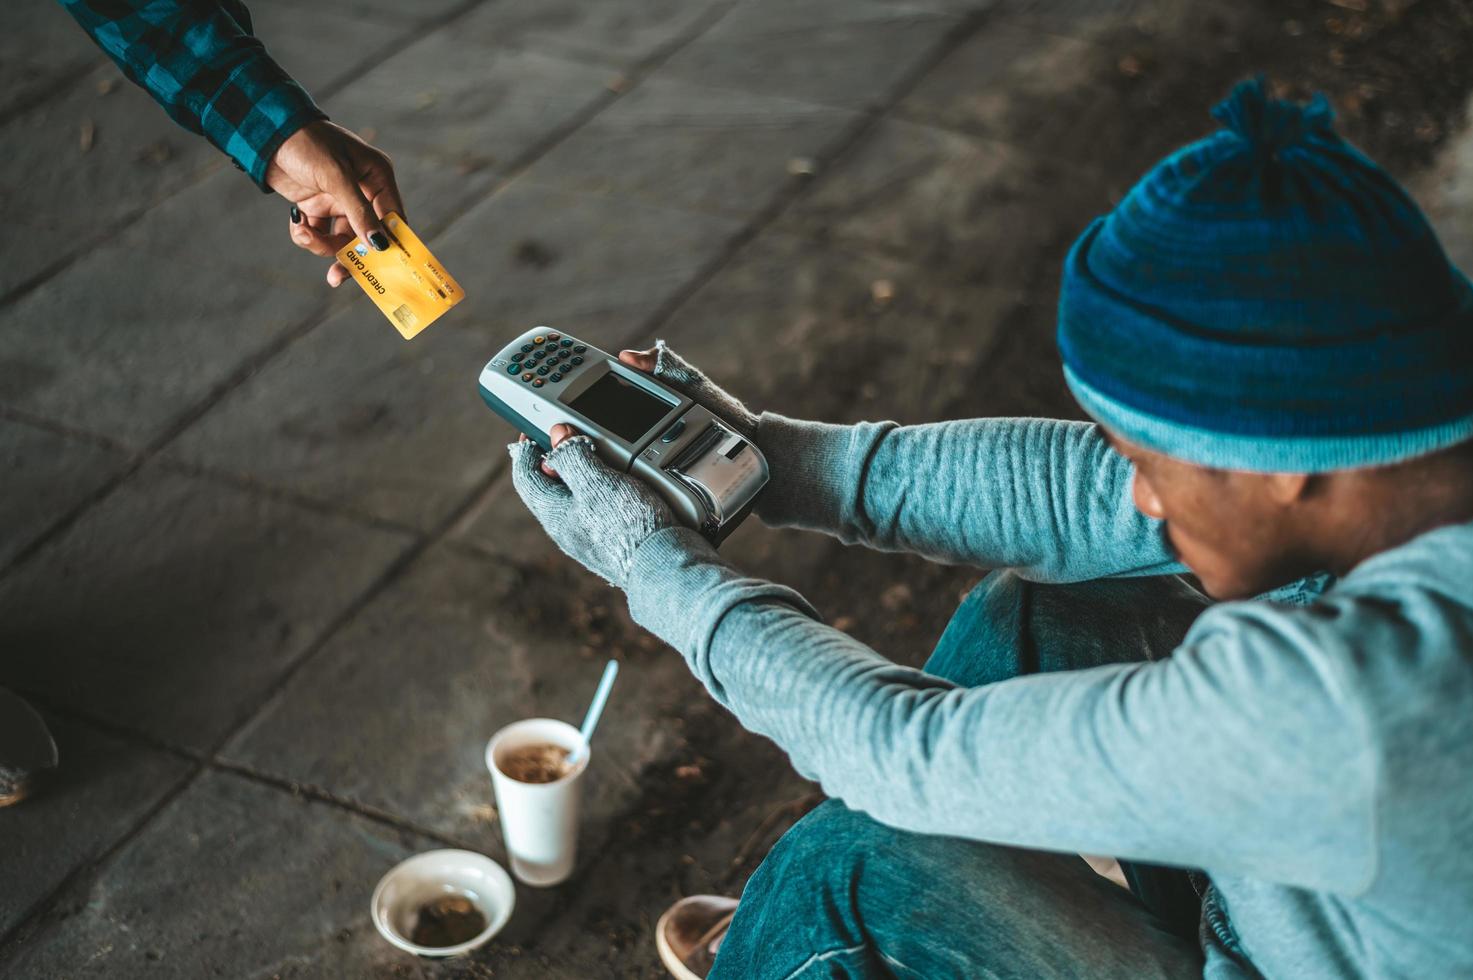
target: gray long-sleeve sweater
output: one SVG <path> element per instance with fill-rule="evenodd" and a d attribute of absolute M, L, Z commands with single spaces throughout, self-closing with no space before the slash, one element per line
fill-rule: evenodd
<path fill-rule="evenodd" d="M 898 828 L 1042 849 L 1100 854 L 1204 869 L 1213 884 L 1205 904 L 1208 977 L 1436 977 L 1473 976 L 1473 524 L 1439 528 L 1366 561 L 1323 593 L 1218 604 L 1203 613 L 1170 659 L 1015 679 L 967 690 L 893 662 L 822 622 L 803 597 L 783 586 L 743 576 L 687 529 L 660 531 L 640 547 L 627 588 L 633 617 L 684 654 L 694 672 L 745 727 L 774 739 L 799 770 L 846 803 Z M 1131 465 L 1109 448 L 1093 425 L 1042 420 L 980 420 L 902 428 L 890 423 L 832 426 L 765 416 L 758 436 L 778 478 L 759 511 L 766 523 L 812 528 L 858 543 L 1061 581 L 1176 571 L 1157 524 L 1137 514 L 1130 499 Z"/>

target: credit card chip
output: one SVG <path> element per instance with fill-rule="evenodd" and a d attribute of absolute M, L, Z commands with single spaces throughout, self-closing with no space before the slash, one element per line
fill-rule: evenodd
<path fill-rule="evenodd" d="M 418 319 L 411 308 L 406 304 L 402 304 L 394 310 L 392 315 L 397 322 L 402 331 L 413 331 L 418 323 Z"/>

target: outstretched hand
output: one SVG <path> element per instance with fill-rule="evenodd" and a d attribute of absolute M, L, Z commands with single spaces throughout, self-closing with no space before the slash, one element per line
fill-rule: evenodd
<path fill-rule="evenodd" d="M 294 204 L 289 231 L 293 242 L 316 255 L 331 259 L 356 236 L 382 251 L 390 244 L 379 219 L 391 211 L 405 214 L 389 156 L 333 122 L 322 120 L 306 125 L 287 139 L 275 153 L 266 173 L 266 184 Z M 349 277 L 346 269 L 334 261 L 327 274 L 327 281 L 333 288 Z"/>

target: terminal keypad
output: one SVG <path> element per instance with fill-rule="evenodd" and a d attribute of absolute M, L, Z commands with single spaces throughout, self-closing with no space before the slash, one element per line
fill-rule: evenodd
<path fill-rule="evenodd" d="M 506 369 L 508 374 L 520 376 L 522 381 L 536 387 L 542 387 L 546 382 L 559 383 L 586 361 L 582 355 L 589 348 L 573 338 L 551 332 L 532 337 L 530 343 L 521 344 L 518 350 L 510 353 L 510 362 Z"/>

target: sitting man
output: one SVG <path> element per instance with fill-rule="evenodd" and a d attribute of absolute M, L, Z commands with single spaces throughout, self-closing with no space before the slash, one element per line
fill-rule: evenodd
<path fill-rule="evenodd" d="M 767 524 L 817 529 L 854 543 L 995 569 L 962 604 L 923 672 L 898 666 L 830 626 L 792 589 L 741 575 L 639 483 L 602 465 L 587 438 L 566 431 L 545 458 L 531 442 L 511 446 L 517 491 L 564 551 L 627 592 L 633 617 L 681 652 L 712 694 L 748 728 L 771 738 L 833 798 L 792 827 L 748 883 L 740 900 L 686 899 L 661 921 L 660 952 L 677 975 L 721 977 L 1439 977 L 1473 975 L 1473 326 L 1473 285 L 1450 265 L 1421 213 L 1389 176 L 1334 134 L 1328 105 L 1277 102 L 1249 81 L 1215 111 L 1226 128 L 1171 155 L 1080 237 L 1066 261 L 1057 333 L 1068 384 L 1098 425 L 1033 419 L 837 426 L 752 414 L 665 348 L 621 358 L 667 379 L 745 430 L 773 466 L 758 512 Z M 1094 874 L 1077 854 L 1118 856 L 1129 892 Z"/>

